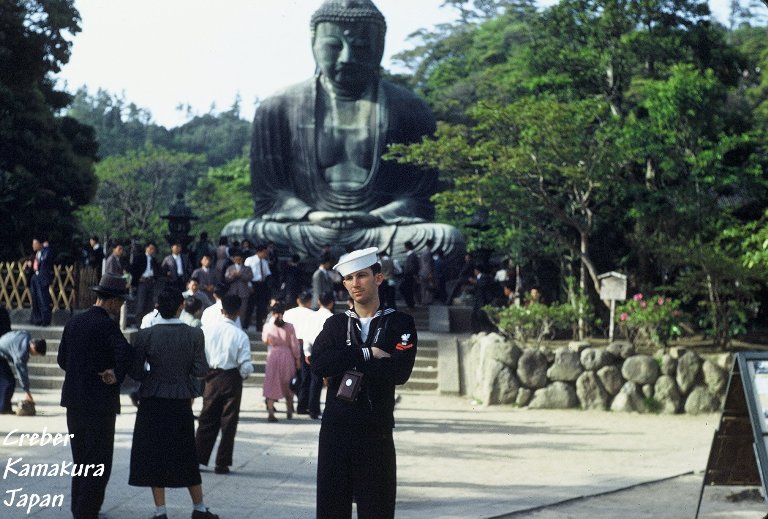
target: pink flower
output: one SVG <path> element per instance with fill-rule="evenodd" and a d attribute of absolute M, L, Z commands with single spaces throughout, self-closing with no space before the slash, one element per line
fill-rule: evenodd
<path fill-rule="evenodd" d="M 643 297 L 642 293 L 638 293 L 634 295 L 633 298 L 636 301 L 640 301 L 644 298 Z"/>
<path fill-rule="evenodd" d="M 657 301 L 658 306 L 659 305 L 663 305 L 665 303 L 665 299 L 663 297 L 659 297 Z"/>
<path fill-rule="evenodd" d="M 620 321 L 627 321 L 629 317 L 629 315 L 625 312 L 620 315 Z"/>
<path fill-rule="evenodd" d="M 641 301 L 640 303 L 640 307 L 642 308 L 646 308 L 647 307 L 647 303 L 645 301 Z"/>

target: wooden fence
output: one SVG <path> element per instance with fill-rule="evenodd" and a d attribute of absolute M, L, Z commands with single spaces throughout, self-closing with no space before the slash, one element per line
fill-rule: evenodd
<path fill-rule="evenodd" d="M 96 269 L 78 265 L 54 265 L 54 277 L 49 289 L 53 304 L 53 310 L 70 310 L 89 307 L 95 300 L 95 295 L 87 288 L 98 284 L 99 274 Z M 32 299 L 28 278 L 24 271 L 23 262 L 0 262 L 0 304 L 4 305 L 6 309 L 13 309 L 32 308 Z"/>

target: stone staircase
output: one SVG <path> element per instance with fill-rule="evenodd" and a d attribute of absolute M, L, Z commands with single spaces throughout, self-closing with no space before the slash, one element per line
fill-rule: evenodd
<path fill-rule="evenodd" d="M 37 389 L 59 389 L 63 383 L 64 374 L 57 364 L 58 347 L 63 330 L 63 326 L 40 327 L 19 325 L 13 325 L 13 329 L 26 329 L 35 337 L 41 337 L 47 340 L 47 356 L 32 356 L 29 361 L 28 368 L 32 393 Z M 424 338 L 419 340 L 417 356 L 410 380 L 403 387 L 408 390 L 429 391 L 438 391 L 438 351 L 437 340 Z M 244 381 L 246 386 L 262 386 L 264 377 L 267 351 L 266 346 L 260 339 L 260 335 L 254 332 L 249 332 L 251 343 L 251 355 L 254 367 L 254 374 Z M 429 313 L 427 308 L 417 308 L 410 312 L 416 321 L 417 331 L 429 330 Z M 136 330 L 130 329 L 124 332 L 129 341 Z"/>

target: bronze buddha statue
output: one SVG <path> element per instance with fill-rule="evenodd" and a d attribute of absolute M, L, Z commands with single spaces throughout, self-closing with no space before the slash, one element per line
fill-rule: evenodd
<path fill-rule="evenodd" d="M 431 223 L 435 211 L 429 197 L 435 192 L 437 175 L 435 171 L 381 159 L 389 144 L 418 142 L 435 131 L 435 120 L 426 103 L 411 92 L 380 77 L 379 72 L 384 46 L 385 18 L 370 0 L 326 0 L 311 18 L 312 49 L 317 66 L 315 77 L 284 90 L 264 100 L 257 109 L 254 119 L 251 152 L 251 181 L 255 217 L 233 221 L 222 231 L 222 235 L 255 241 L 272 241 L 279 247 L 316 258 L 324 246 L 389 249 L 394 256 L 402 255 L 405 241 L 411 241 L 417 249 L 430 238 L 449 260 L 464 255 L 464 240 L 458 230 L 448 225 Z"/>

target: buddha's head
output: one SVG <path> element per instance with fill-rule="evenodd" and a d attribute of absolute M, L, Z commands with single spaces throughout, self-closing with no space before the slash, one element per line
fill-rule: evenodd
<path fill-rule="evenodd" d="M 326 0 L 314 14 L 311 19 L 311 28 L 313 52 L 319 71 L 337 91 L 343 94 L 356 95 L 363 91 L 377 75 L 383 54 L 386 25 L 384 17 L 370 0 Z"/>

